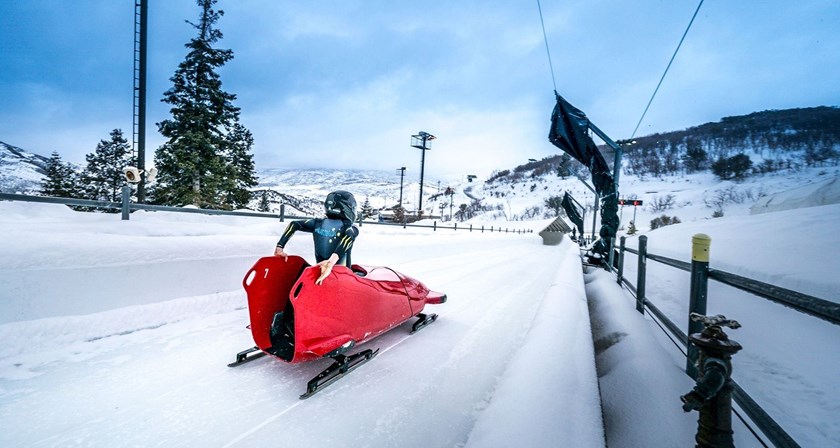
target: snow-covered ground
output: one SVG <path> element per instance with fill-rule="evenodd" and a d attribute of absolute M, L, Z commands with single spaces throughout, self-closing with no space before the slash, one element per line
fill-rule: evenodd
<path fill-rule="evenodd" d="M 538 236 L 364 225 L 354 248 L 354 262 L 393 267 L 449 294 L 449 301 L 432 309 L 441 316 L 436 323 L 411 337 L 406 324 L 366 344 L 382 349 L 375 359 L 308 400 L 298 400 L 306 381 L 328 365 L 327 360 L 291 365 L 267 357 L 232 370 L 226 366 L 236 352 L 252 345 L 241 278 L 255 259 L 270 253 L 284 224 L 271 220 L 137 212 L 127 222 L 114 215 L 76 213 L 57 205 L 0 202 L 0 413 L 0 446 L 301 446 L 322 447 L 692 446 L 697 413 L 683 414 L 678 397 L 693 386 L 682 371 L 684 359 L 647 318 L 635 312 L 630 296 L 616 285 L 614 277 L 601 269 L 582 273 L 575 245 L 543 246 Z M 729 334 L 746 348 L 735 357 L 735 378 L 803 447 L 840 445 L 838 370 L 840 366 L 840 329 L 785 308 L 711 289 L 709 311 L 740 320 L 744 327 Z M 837 258 L 823 248 L 835 246 L 840 238 L 829 226 L 840 218 L 840 205 L 684 223 L 648 233 L 650 251 L 688 261 L 691 235 L 702 232 L 712 236 L 712 266 L 755 277 L 838 302 Z M 658 270 L 648 263 L 648 295 L 681 326 L 686 319 L 687 275 L 677 270 Z M 298 234 L 289 245 L 290 251 L 311 258 L 311 239 Z M 746 429 L 736 421 L 736 445 L 759 446 Z M 820 231 L 820 238 L 785 238 L 787 228 Z M 540 230 L 546 221 L 510 223 Z"/>
<path fill-rule="evenodd" d="M 441 316 L 434 325 L 409 338 L 407 324 L 369 343 L 381 353 L 370 363 L 306 401 L 298 400 L 307 380 L 328 365 L 327 361 L 290 365 L 268 357 L 232 370 L 226 366 L 237 352 L 252 345 L 241 282 L 250 262 L 271 252 L 283 225 L 273 220 L 195 216 L 164 213 L 134 213 L 129 221 L 120 221 L 118 215 L 80 214 L 59 206 L 3 202 L 0 216 L 3 253 L 0 263 L 4 323 L 0 335 L 0 446 L 246 446 L 282 444 L 288 446 L 457 446 L 466 443 L 510 363 L 524 345 L 539 309 L 556 314 L 561 300 L 573 301 L 579 326 L 555 330 L 576 340 L 559 348 L 578 363 L 555 368 L 570 375 L 578 392 L 563 412 L 580 422 L 574 427 L 558 428 L 563 435 L 603 441 L 592 346 L 576 247 L 544 247 L 536 235 L 418 230 L 365 225 L 354 249 L 354 261 L 391 266 L 448 293 L 450 301 L 433 309 Z M 546 293 L 571 266 L 572 296 L 547 298 Z M 311 238 L 299 234 L 287 248 L 311 258 Z M 586 398 L 587 408 L 577 409 L 577 397 Z M 169 298 L 165 285 L 183 296 Z M 500 428 L 491 422 L 487 431 Z"/>

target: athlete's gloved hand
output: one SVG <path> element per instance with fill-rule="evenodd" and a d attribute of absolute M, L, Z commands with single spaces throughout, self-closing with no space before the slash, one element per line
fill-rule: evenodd
<path fill-rule="evenodd" d="M 283 251 L 285 250 L 281 247 L 277 246 L 274 253 L 274 256 L 279 256 L 284 257 L 284 261 L 287 261 L 288 259 L 288 254 Z"/>

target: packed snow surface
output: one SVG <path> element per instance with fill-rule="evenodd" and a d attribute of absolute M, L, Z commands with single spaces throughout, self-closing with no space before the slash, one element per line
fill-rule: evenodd
<path fill-rule="evenodd" d="M 136 212 L 125 222 L 118 215 L 77 213 L 58 205 L 0 202 L 0 446 L 302 446 L 321 447 L 692 446 L 697 413 L 683 413 L 678 398 L 693 386 L 683 372 L 684 359 L 647 316 L 636 313 L 630 296 L 606 270 L 580 268 L 577 247 L 566 240 L 559 246 L 544 246 L 537 235 L 384 227 L 365 224 L 354 248 L 354 262 L 392 267 L 448 294 L 448 303 L 426 308 L 441 315 L 433 325 L 409 337 L 410 322 L 360 347 L 381 349 L 377 357 L 308 400 L 298 400 L 307 380 L 329 365 L 329 360 L 290 365 L 269 356 L 233 369 L 226 366 L 238 351 L 252 346 L 242 278 L 256 258 L 270 254 L 285 223 L 267 219 Z M 710 285 L 709 314 L 723 313 L 745 325 L 729 334 L 746 348 L 734 357 L 735 378 L 803 447 L 840 445 L 840 395 L 836 373 L 840 367 L 840 331 L 838 327 L 763 300 Z M 688 261 L 692 234 L 705 233 L 712 237 L 712 266 L 838 302 L 837 257 L 829 250 L 840 238 L 832 225 L 840 219 L 840 204 L 800 210 L 703 220 L 671 226 L 648 233 L 648 251 Z M 648 297 L 682 327 L 686 323 L 688 273 L 648 263 Z M 294 236 L 287 249 L 311 260 L 312 242 L 306 234 Z M 760 446 L 739 421 L 734 422 L 736 446 Z M 539 231 L 548 221 L 511 223 Z M 634 260 L 629 255 L 625 275 L 635 283 Z"/>

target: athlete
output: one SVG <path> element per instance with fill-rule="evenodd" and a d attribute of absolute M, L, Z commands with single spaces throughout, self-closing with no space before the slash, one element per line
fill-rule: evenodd
<path fill-rule="evenodd" d="M 321 270 L 321 274 L 315 283 L 320 285 L 336 264 L 347 266 L 351 266 L 350 255 L 353 243 L 359 232 L 357 227 L 353 225 L 356 215 L 356 200 L 350 192 L 338 190 L 329 194 L 324 203 L 326 218 L 321 218 L 292 221 L 286 228 L 277 244 L 274 255 L 284 257 L 285 261 L 289 258 L 284 248 L 294 233 L 299 230 L 313 234 L 316 261 Z"/>

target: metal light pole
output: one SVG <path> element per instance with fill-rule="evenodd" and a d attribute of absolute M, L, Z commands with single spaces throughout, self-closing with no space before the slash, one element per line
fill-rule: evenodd
<path fill-rule="evenodd" d="M 140 203 L 145 202 L 145 187 L 147 182 L 145 172 L 145 147 L 146 107 L 147 35 L 148 5 L 147 0 L 136 0 L 135 7 L 134 79 L 133 132 L 133 143 L 137 158 L 136 163 L 141 175 L 137 188 L 137 198 Z"/>
<path fill-rule="evenodd" d="M 436 139 L 435 136 L 424 131 L 420 131 L 417 135 L 412 135 L 411 146 L 416 148 L 421 149 L 421 162 L 420 185 L 420 189 L 418 209 L 418 217 L 422 216 L 422 202 L 423 194 L 424 174 L 425 152 L 431 149 L 430 141 Z"/>
<path fill-rule="evenodd" d="M 403 185 L 404 175 L 406 168 L 407 167 L 402 167 L 396 170 L 400 172 L 401 179 L 400 186 L 400 193 L 398 205 L 400 207 L 402 207 L 403 193 Z"/>

